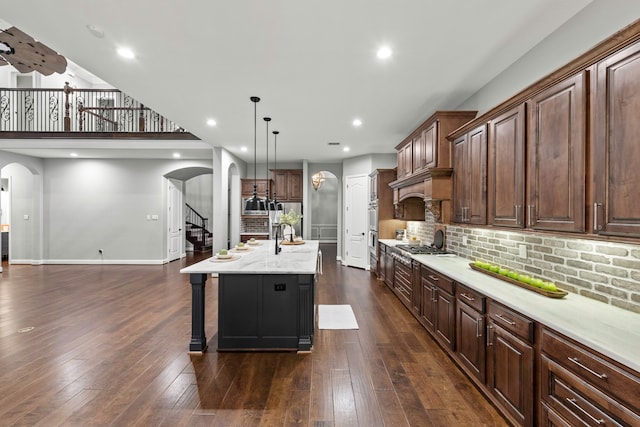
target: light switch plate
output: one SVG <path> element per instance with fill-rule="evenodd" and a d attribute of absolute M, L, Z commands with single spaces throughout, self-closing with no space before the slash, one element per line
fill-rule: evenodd
<path fill-rule="evenodd" d="M 519 246 L 519 257 L 525 259 L 527 259 L 527 246 L 523 244 L 522 244 L 520 245 Z"/>

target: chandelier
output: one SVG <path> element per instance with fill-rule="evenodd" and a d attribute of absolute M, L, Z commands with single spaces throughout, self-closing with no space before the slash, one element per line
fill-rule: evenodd
<path fill-rule="evenodd" d="M 311 179 L 312 185 L 315 191 L 317 191 L 321 186 L 325 179 L 325 174 L 321 171 L 313 175 Z"/>

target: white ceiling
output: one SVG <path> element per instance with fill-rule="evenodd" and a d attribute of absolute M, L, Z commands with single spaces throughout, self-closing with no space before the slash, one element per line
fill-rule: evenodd
<path fill-rule="evenodd" d="M 262 116 L 273 117 L 269 131 L 278 130 L 278 161 L 334 162 L 369 153 L 394 153 L 394 146 L 436 110 L 455 108 L 584 7 L 592 0 L 456 0 L 403 0 L 394 2 L 381 0 L 267 1 L 162 0 L 110 1 L 68 0 L 61 2 L 22 0 L 3 3 L 1 17 L 107 82 L 120 89 L 192 132 L 211 146 L 221 146 L 249 163 L 253 161 L 253 105 L 248 97 L 258 95 L 257 159 L 264 162 L 266 129 Z M 375 52 L 383 43 L 393 48 L 392 58 L 380 62 Z M 123 60 L 115 52 L 119 46 L 129 46 L 138 56 L 133 60 Z M 86 26 L 98 26 L 105 35 L 101 38 L 94 36 Z M 195 157 L 212 155 L 201 147 L 193 148 Z M 353 118 L 360 118 L 364 124 L 357 129 L 351 125 Z M 205 121 L 213 117 L 219 125 L 210 128 Z M 56 157 L 54 149 L 41 156 Z M 341 142 L 339 147 L 328 146 L 328 142 Z M 35 147 L 21 152 L 36 154 Z M 240 152 L 240 146 L 248 146 L 248 152 Z M 341 151 L 344 146 L 351 147 L 348 153 Z"/>

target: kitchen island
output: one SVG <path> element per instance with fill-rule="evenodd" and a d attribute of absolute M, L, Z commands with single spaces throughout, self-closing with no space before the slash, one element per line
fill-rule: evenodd
<path fill-rule="evenodd" d="M 315 291 L 319 249 L 319 241 L 307 241 L 299 245 L 283 245 L 279 254 L 275 255 L 275 240 L 261 241 L 245 250 L 232 250 L 235 259 L 230 260 L 211 258 L 182 269 L 181 273 L 189 274 L 192 291 L 192 335 L 188 350 L 198 352 L 205 351 L 207 347 L 205 331 L 205 286 L 208 275 L 218 274 L 218 350 L 230 351 L 239 350 L 285 350 L 308 351 L 312 348 L 315 325 Z"/>

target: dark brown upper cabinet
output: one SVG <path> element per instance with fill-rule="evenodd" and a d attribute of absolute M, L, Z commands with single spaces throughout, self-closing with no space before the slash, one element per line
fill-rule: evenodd
<path fill-rule="evenodd" d="M 454 188 L 454 222 L 482 225 L 486 224 L 487 196 L 486 180 L 487 168 L 487 138 L 486 125 L 482 125 L 461 136 L 454 140 L 454 170 L 453 174 Z"/>
<path fill-rule="evenodd" d="M 596 70 L 595 107 L 593 149 L 594 187 L 593 222 L 591 227 L 595 233 L 621 236 L 640 237 L 640 212 L 638 198 L 640 183 L 640 43 L 636 43 L 598 63 Z"/>
<path fill-rule="evenodd" d="M 525 154 L 525 137 L 526 133 L 525 120 L 525 104 L 521 104 L 489 122 L 488 153 L 488 206 L 489 224 L 499 226 L 521 228 L 525 227 L 525 175 L 526 171 Z"/>
<path fill-rule="evenodd" d="M 529 112 L 528 141 L 528 197 L 526 209 L 527 226 L 533 229 L 574 232 L 585 232 L 585 175 L 586 127 L 588 80 L 588 72 L 584 71 L 560 82 L 536 95 L 526 103 Z"/>

